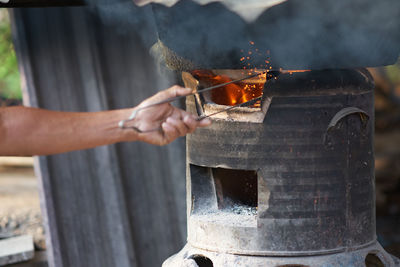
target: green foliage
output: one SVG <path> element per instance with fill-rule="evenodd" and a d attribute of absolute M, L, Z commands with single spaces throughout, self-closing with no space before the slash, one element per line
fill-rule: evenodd
<path fill-rule="evenodd" d="M 386 70 L 389 80 L 394 83 L 399 84 L 400 84 L 400 59 L 396 64 L 386 67 Z"/>
<path fill-rule="evenodd" d="M 10 24 L 8 16 L 6 9 L 0 9 L 0 96 L 7 98 L 22 99 L 22 95 L 20 83 L 20 77 L 15 52 L 13 48 L 11 32 Z"/>

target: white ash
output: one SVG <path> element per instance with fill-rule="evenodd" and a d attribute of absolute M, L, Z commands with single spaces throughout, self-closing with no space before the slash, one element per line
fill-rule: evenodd
<path fill-rule="evenodd" d="M 210 210 L 204 209 L 197 212 L 191 216 L 194 220 L 206 221 L 209 223 L 221 224 L 235 226 L 252 227 L 256 227 L 257 223 L 257 208 L 248 206 L 240 205 L 235 205 L 222 209 L 217 210 L 213 209 L 208 209 Z"/>
<path fill-rule="evenodd" d="M 232 212 L 236 214 L 243 215 L 253 215 L 253 216 L 257 215 L 257 211 L 256 207 L 246 206 L 235 205 L 228 209 L 223 209 L 226 210 L 229 212 Z"/>

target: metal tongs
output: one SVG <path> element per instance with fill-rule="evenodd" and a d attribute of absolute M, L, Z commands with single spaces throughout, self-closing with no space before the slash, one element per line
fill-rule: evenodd
<path fill-rule="evenodd" d="M 134 120 L 139 112 L 145 109 L 159 105 L 172 102 L 190 96 L 203 93 L 209 91 L 225 86 L 230 84 L 235 83 L 261 75 L 266 73 L 267 71 L 262 72 L 250 75 L 243 78 L 220 84 L 195 91 L 187 95 L 170 98 L 157 102 L 151 104 L 134 110 L 128 119 L 120 121 L 118 125 L 122 129 L 132 129 L 140 133 L 154 132 L 160 130 L 160 127 L 153 129 L 143 131 L 138 128 L 134 126 L 126 126 L 127 122 Z M 227 108 L 208 115 L 203 115 L 196 118 L 199 121 L 223 112 L 228 112 L 228 111 L 238 107 L 250 106 L 254 104 L 258 101 L 262 99 L 262 96 L 255 98 L 250 100 Z"/>

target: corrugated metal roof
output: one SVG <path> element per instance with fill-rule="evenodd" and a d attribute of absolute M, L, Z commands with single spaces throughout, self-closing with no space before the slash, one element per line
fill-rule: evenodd
<path fill-rule="evenodd" d="M 140 143 L 127 143 L 39 158 L 37 168 L 41 183 L 42 208 L 46 218 L 50 266 L 65 267 L 135 267 L 158 267 L 166 258 L 180 249 L 186 240 L 185 177 L 185 161 L 184 140 L 180 139 L 167 147 L 156 147 Z M 67 111 L 94 111 L 134 106 L 158 90 L 168 87 L 175 81 L 169 77 L 158 74 L 157 69 L 135 27 L 128 27 L 121 31 L 97 17 L 94 9 L 88 7 L 13 9 L 14 38 L 25 91 L 29 97 L 29 104 L 36 107 Z"/>

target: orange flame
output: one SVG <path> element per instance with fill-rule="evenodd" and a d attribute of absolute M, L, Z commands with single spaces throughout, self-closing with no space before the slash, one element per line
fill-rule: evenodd
<path fill-rule="evenodd" d="M 211 99 L 214 103 L 222 105 L 226 105 L 231 106 L 243 103 L 258 97 L 262 95 L 265 82 L 266 82 L 266 75 L 262 74 L 257 78 L 247 82 L 247 80 L 227 85 L 216 89 L 211 91 Z M 203 70 L 196 70 L 192 72 L 193 76 L 200 81 L 208 86 L 212 86 L 232 81 L 233 79 L 225 75 L 214 75 L 211 71 Z M 260 107 L 260 101 L 253 105 L 253 107 Z"/>
<path fill-rule="evenodd" d="M 281 70 L 281 73 L 289 73 L 291 75 L 294 73 L 299 73 L 308 72 L 312 70 Z"/>
<path fill-rule="evenodd" d="M 271 65 L 270 50 L 262 51 L 257 48 L 254 41 L 249 41 L 250 46 L 248 51 L 241 49 L 240 63 L 243 68 L 243 73 L 245 74 L 251 75 L 260 70 L 268 72 L 257 77 L 224 86 L 211 91 L 210 93 L 211 101 L 217 104 L 232 106 L 243 103 L 255 98 L 262 96 L 265 82 L 269 79 L 277 79 L 276 75 L 267 73 L 279 71 L 281 75 L 288 73 L 291 75 L 298 72 L 306 72 L 311 70 L 286 70 L 280 69 L 275 71 Z M 196 70 L 191 73 L 192 75 L 207 87 L 229 82 L 235 80 L 230 77 L 225 75 L 217 75 L 210 70 Z M 252 63 L 252 57 L 263 57 L 265 64 L 261 64 L 258 70 Z M 251 107 L 260 107 L 260 100 Z"/>

